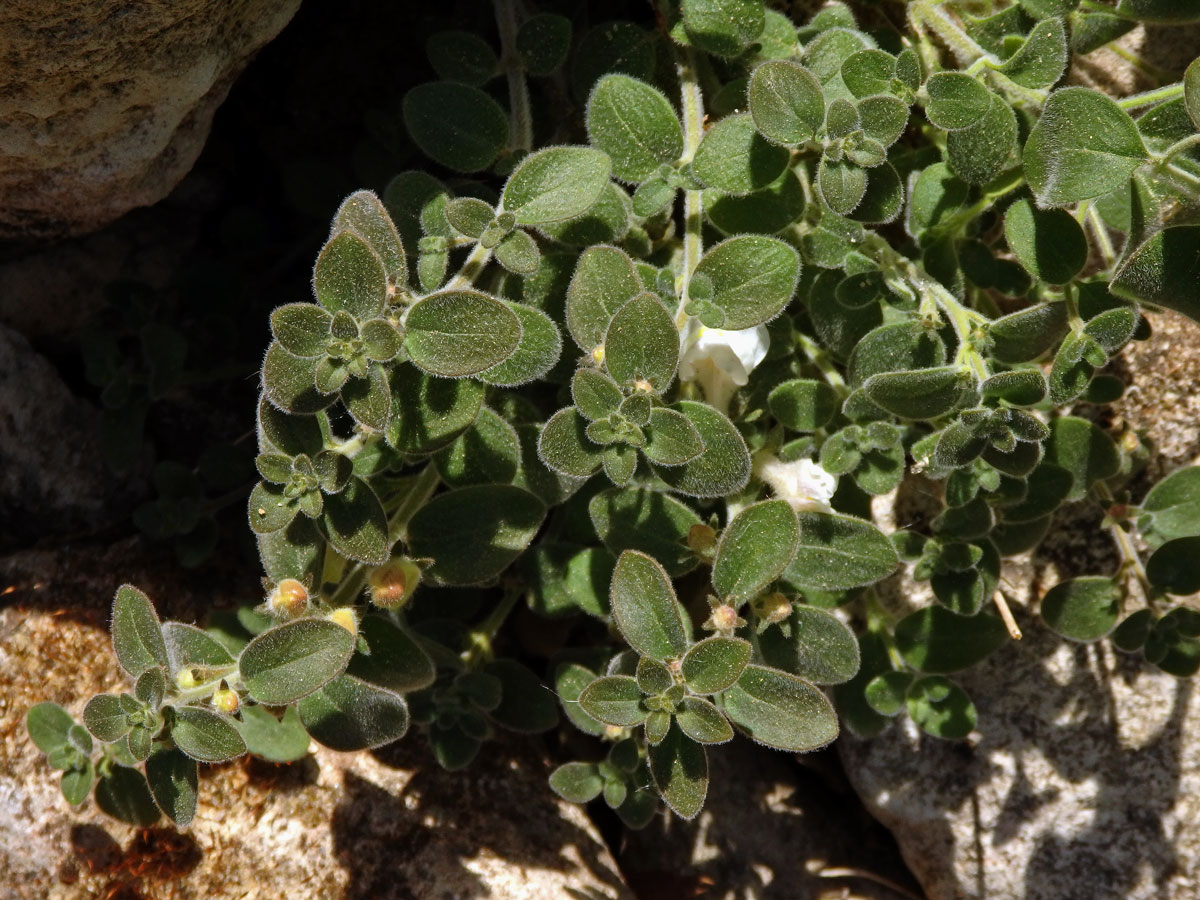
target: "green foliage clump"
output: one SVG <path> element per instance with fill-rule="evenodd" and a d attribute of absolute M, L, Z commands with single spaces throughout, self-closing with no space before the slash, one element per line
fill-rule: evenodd
<path fill-rule="evenodd" d="M 568 725 L 596 738 L 596 752 L 555 770 L 550 787 L 572 802 L 603 798 L 631 828 L 645 825 L 662 803 L 688 819 L 704 806 L 708 748 L 742 736 L 787 752 L 815 750 L 848 728 L 871 735 L 902 713 L 933 737 L 961 739 L 977 727 L 977 708 L 954 676 L 1019 635 L 1000 586 L 1001 560 L 1035 548 L 1064 504 L 1097 504 L 1122 557 L 1120 568 L 1064 580 L 1040 600 L 1044 624 L 1070 641 L 1106 640 L 1179 677 L 1200 668 L 1200 614 L 1173 599 L 1200 590 L 1200 469 L 1175 471 L 1135 501 L 1131 491 L 1145 455 L 1134 435 L 1111 436 L 1094 412 L 1125 389 L 1109 363 L 1128 342 L 1149 336 L 1143 304 L 1200 315 L 1200 61 L 1178 83 L 1120 100 L 1063 82 L 1072 57 L 1114 39 L 1136 20 L 1177 20 L 1185 3 L 910 2 L 904 29 L 887 28 L 882 6 L 832 3 L 801 25 L 756 0 L 662 0 L 655 28 L 614 21 L 574 34 L 569 20 L 549 13 L 518 21 L 512 0 L 496 0 L 500 44 L 464 31 L 438 33 L 427 44 L 437 79 L 405 94 L 403 124 L 433 170 L 399 173 L 380 194 L 360 190 L 343 201 L 313 271 L 314 302 L 287 303 L 273 312 L 257 417 L 259 476 L 247 507 L 268 584 L 265 603 L 200 627 L 160 621 L 149 599 L 128 585 L 116 594 L 113 649 L 133 688 L 87 701 L 80 726 L 58 705 L 38 704 L 27 723 L 74 805 L 91 792 L 107 813 L 143 825 L 164 814 L 185 825 L 196 811 L 197 765 L 250 753 L 281 763 L 306 754 L 310 738 L 339 750 L 371 749 L 419 730 L 445 768 L 465 767 L 501 729 L 530 734 Z M 872 502 L 921 474 L 934 507 L 920 522 L 886 530 L 872 518 Z M 568 620 L 557 646 L 525 654 L 504 623 L 521 602 L 537 617 Z M 874 586 L 904 569 L 931 590 L 932 603 L 898 617 L 882 604 Z M 187 494 L 165 472 L 163 495 Z"/>

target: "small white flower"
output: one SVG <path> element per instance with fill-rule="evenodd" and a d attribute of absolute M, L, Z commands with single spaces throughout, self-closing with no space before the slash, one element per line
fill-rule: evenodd
<path fill-rule="evenodd" d="M 789 462 L 783 462 L 772 456 L 767 456 L 758 463 L 758 476 L 771 487 L 777 498 L 785 500 L 795 511 L 831 511 L 830 501 L 837 487 L 837 477 L 827 472 L 817 463 L 807 458 Z"/>
<path fill-rule="evenodd" d="M 761 325 L 743 330 L 708 329 L 693 317 L 682 332 L 679 371 L 680 380 L 699 382 L 709 404 L 725 412 L 735 389 L 747 385 L 749 373 L 765 359 L 769 344 L 769 335 L 766 327 Z"/>

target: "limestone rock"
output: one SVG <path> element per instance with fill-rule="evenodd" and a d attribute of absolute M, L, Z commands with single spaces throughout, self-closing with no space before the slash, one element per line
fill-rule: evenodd
<path fill-rule="evenodd" d="M 338 754 L 320 748 L 299 764 L 275 766 L 248 760 L 202 769 L 199 814 L 185 831 L 160 827 L 141 832 L 103 817 L 91 801 L 72 811 L 58 793 L 55 776 L 26 737 L 23 721 L 27 708 L 43 698 L 61 702 L 77 715 L 88 694 L 122 686 L 104 629 L 110 599 L 118 583 L 129 580 L 145 588 L 163 613 L 191 621 L 207 607 L 253 596 L 254 584 L 245 574 L 213 567 L 181 577 L 166 554 L 149 555 L 132 541 L 104 550 L 23 553 L 0 561 L 0 589 L 9 605 L 0 612 L 0 871 L 5 872 L 3 897 L 18 900 L 78 900 L 95 897 L 171 897 L 186 900 L 370 898 L 374 900 L 541 900 L 548 897 L 632 900 L 605 846 L 581 809 L 557 800 L 546 786 L 547 765 L 525 742 L 496 745 L 466 772 L 446 773 L 436 767 L 417 735 L 376 754 Z"/>
<path fill-rule="evenodd" d="M 0 7 L 0 198 L 0 240 L 33 241 L 91 232 L 136 207 L 152 204 L 168 194 L 193 165 L 207 137 L 213 114 L 250 58 L 282 29 L 298 8 L 300 0 L 153 0 L 133 5 L 121 0 L 83 0 L 63 5 L 37 0 L 9 0 Z"/>
<path fill-rule="evenodd" d="M 912 877 L 900 862 L 894 841 L 861 809 L 837 768 L 836 760 L 821 754 L 804 757 L 811 765 L 802 767 L 791 757 L 738 738 L 732 743 L 709 749 L 710 783 L 705 809 L 690 823 L 664 814 L 641 832 L 630 832 L 619 856 L 620 866 L 642 897 L 702 896 L 711 900 L 834 900 L 902 900 L 913 897 Z M 820 877 L 817 872 L 837 873 L 851 871 L 864 872 L 897 885 L 897 891 L 862 876 Z"/>
<path fill-rule="evenodd" d="M 50 363 L 40 356 L 20 334 L 0 325 L 0 547 L 44 533 L 66 533 L 94 523 L 112 510 L 106 510 L 114 481 L 100 458 L 98 439 L 98 411 L 72 394 Z"/>

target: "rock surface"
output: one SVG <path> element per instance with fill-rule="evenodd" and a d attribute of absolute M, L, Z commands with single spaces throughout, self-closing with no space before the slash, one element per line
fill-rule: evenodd
<path fill-rule="evenodd" d="M 55 778 L 25 734 L 23 719 L 28 706 L 44 698 L 60 702 L 77 714 L 87 694 L 121 685 L 104 629 L 109 599 L 120 581 L 130 580 L 145 588 L 163 614 L 191 620 L 205 608 L 252 597 L 253 582 L 217 567 L 181 578 L 168 556 L 148 555 L 133 541 L 107 549 L 24 553 L 0 561 L 0 595 L 8 606 L 0 611 L 0 861 L 6 900 L 80 900 L 91 897 L 328 900 L 342 896 L 354 900 L 539 900 L 550 897 L 632 900 L 604 844 L 580 808 L 558 801 L 546 787 L 546 765 L 526 744 L 499 745 L 465 773 L 442 773 L 416 736 L 375 754 L 339 754 L 319 749 L 300 763 L 281 767 L 245 760 L 203 770 L 197 819 L 183 832 L 161 827 L 140 832 L 101 816 L 91 801 L 72 811 L 59 795 Z"/>
<path fill-rule="evenodd" d="M 618 857 L 622 869 L 641 898 L 668 898 L 698 896 L 714 900 L 906 900 L 917 890 L 900 860 L 893 840 L 859 807 L 838 771 L 835 759 L 822 754 L 806 757 L 813 767 L 800 767 L 794 758 L 739 739 L 709 751 L 710 787 L 704 810 L 691 823 L 663 816 L 643 831 L 631 833 Z M 842 876 L 852 870 L 895 884 L 895 890 L 861 875 Z"/>
<path fill-rule="evenodd" d="M 53 367 L 18 333 L 0 324 L 0 547 L 37 534 L 67 532 L 93 524 L 106 513 L 105 506 L 111 499 L 114 482 L 100 457 L 97 427 L 99 412 L 72 394 Z"/>
<path fill-rule="evenodd" d="M 40 0 L 8 0 L 0 11 L 0 240 L 35 241 L 90 232 L 136 207 L 154 203 L 166 195 L 191 168 L 207 136 L 213 115 L 251 56 L 281 30 L 298 8 L 300 0 L 153 0 L 133 5 L 121 0 L 85 0 L 68 4 L 48 4 Z"/>
<path fill-rule="evenodd" d="M 956 678 L 975 701 L 979 718 L 977 741 L 947 742 L 925 736 L 905 717 L 872 741 L 845 740 L 838 744 L 847 774 L 869 809 L 893 831 L 905 858 L 932 900 L 1190 900 L 1200 895 L 1200 706 L 1191 680 L 1177 680 L 1101 642 L 1093 645 L 1066 644 L 1029 614 L 1041 593 L 1060 578 L 1115 571 L 1119 560 L 1094 505 L 1079 504 L 1060 513 L 1046 543 L 1032 557 L 1006 564 L 1003 583 L 1024 636 Z M 1200 393 L 1200 327 L 1180 316 L 1152 314 L 1153 338 L 1125 349 L 1122 359 L 1131 390 L 1110 412 L 1113 429 L 1136 431 L 1158 450 L 1134 485 L 1134 499 L 1157 477 L 1194 461 L 1200 450 L 1197 397 Z M 879 593 L 894 613 L 931 602 L 926 586 L 898 579 Z"/>

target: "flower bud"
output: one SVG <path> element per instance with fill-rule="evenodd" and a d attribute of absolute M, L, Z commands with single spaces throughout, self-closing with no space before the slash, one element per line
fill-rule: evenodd
<path fill-rule="evenodd" d="M 754 601 L 754 607 L 759 619 L 767 624 L 776 624 L 787 620 L 792 613 L 792 604 L 783 593 L 777 591 L 761 597 Z"/>
<path fill-rule="evenodd" d="M 400 557 L 372 570 L 367 577 L 371 602 L 382 609 L 397 609 L 404 606 L 421 580 L 421 569 L 407 557 Z"/>
<path fill-rule="evenodd" d="M 710 525 L 699 523 L 691 526 L 686 539 L 687 545 L 692 551 L 701 556 L 709 556 L 713 553 L 716 543 L 716 532 Z"/>
<path fill-rule="evenodd" d="M 343 607 L 332 611 L 329 615 L 327 619 L 344 628 L 353 635 L 357 635 L 357 619 L 355 611 L 352 607 Z"/>
<path fill-rule="evenodd" d="M 222 688 L 214 692 L 212 696 L 212 701 L 214 708 L 221 712 L 229 714 L 235 713 L 238 709 L 240 705 L 240 700 L 237 692 L 226 688 Z"/>
<path fill-rule="evenodd" d="M 303 613 L 307 607 L 309 598 L 308 590 L 301 582 L 295 579 L 288 578 L 280 581 L 275 587 L 268 598 L 267 604 L 273 614 L 290 617 L 294 617 Z"/>
<path fill-rule="evenodd" d="M 605 350 L 603 344 L 600 344 L 593 348 L 590 355 L 595 364 L 598 365 L 602 364 L 605 358 Z"/>
<path fill-rule="evenodd" d="M 178 688 L 182 690 L 188 690 L 195 687 L 200 683 L 195 674 L 194 670 L 189 667 L 184 667 L 177 672 L 174 679 Z"/>
<path fill-rule="evenodd" d="M 736 609 L 728 605 L 724 604 L 712 608 L 711 619 L 715 630 L 723 632 L 733 631 L 737 626 L 739 617 Z"/>

